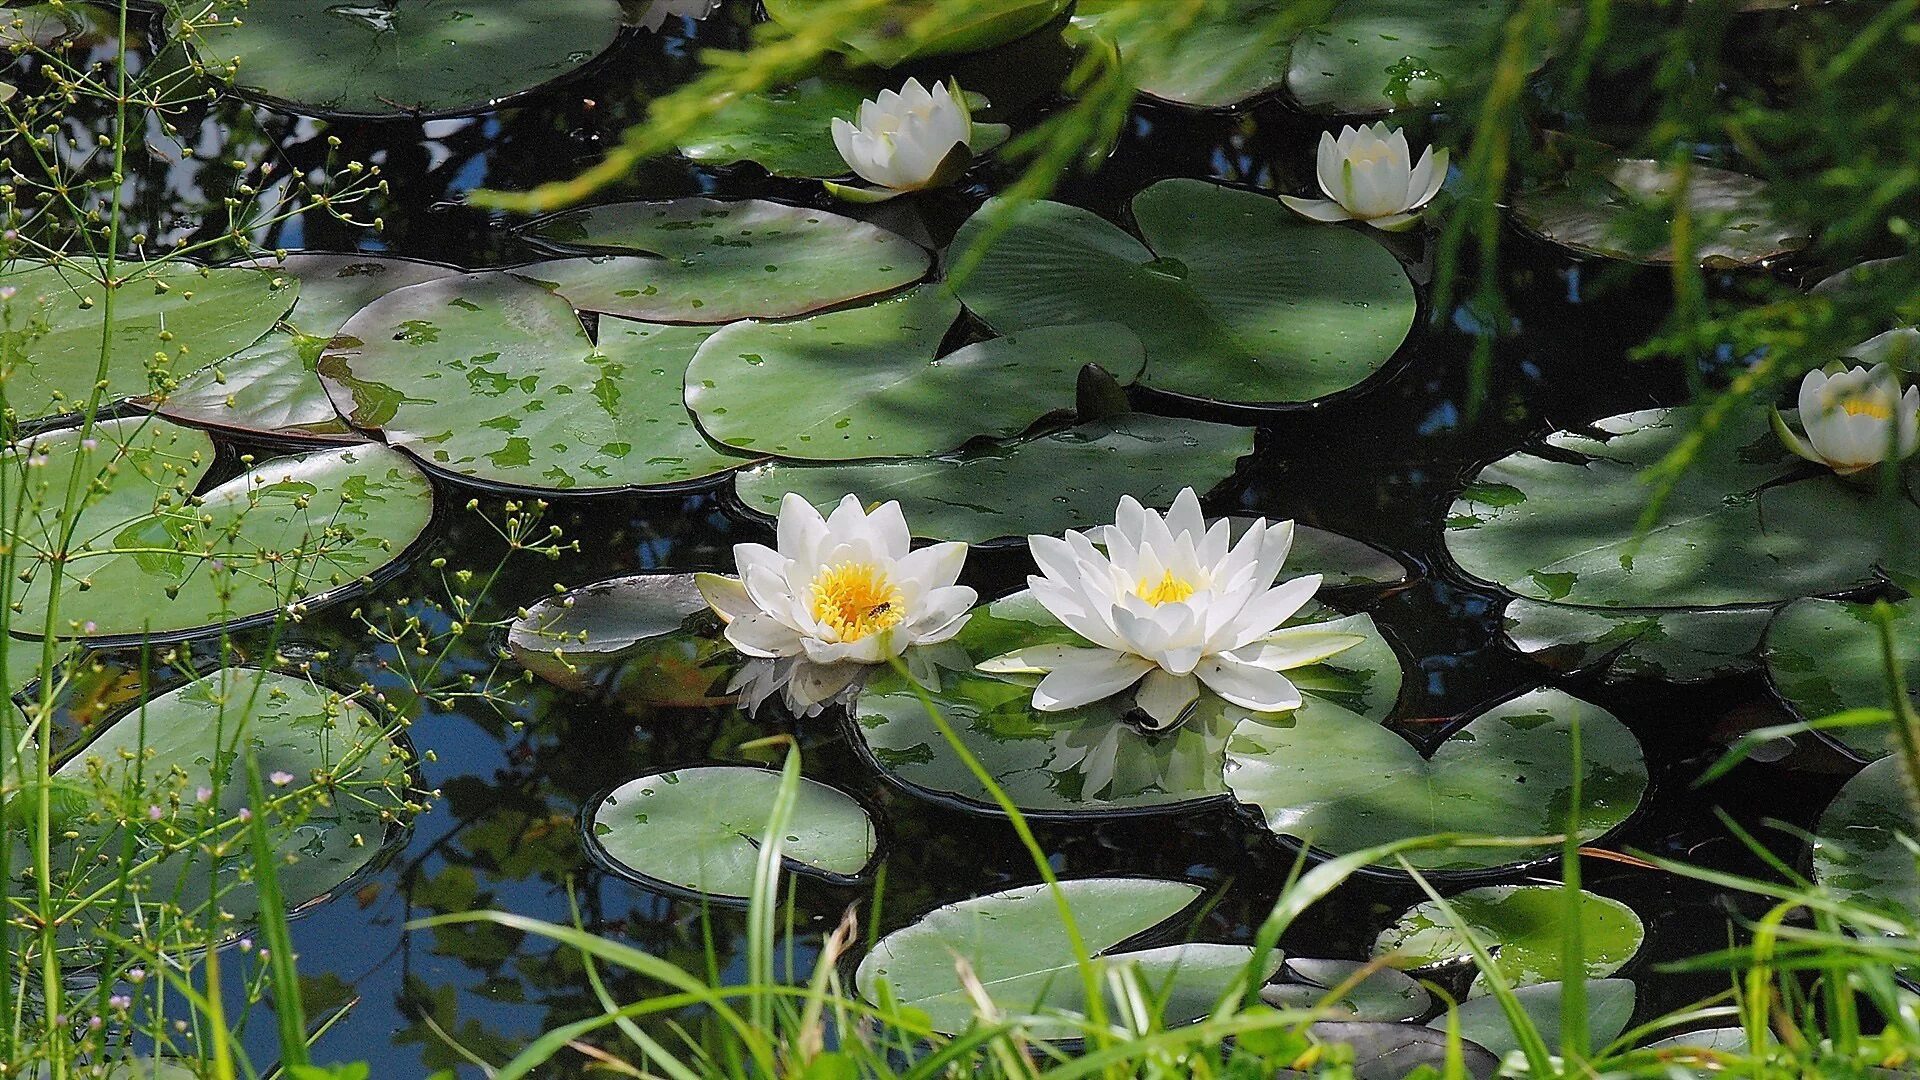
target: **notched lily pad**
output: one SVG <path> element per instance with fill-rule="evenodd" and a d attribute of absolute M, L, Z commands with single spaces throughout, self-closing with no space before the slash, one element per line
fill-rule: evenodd
<path fill-rule="evenodd" d="M 1384 367 L 1408 335 L 1417 308 L 1413 288 L 1398 260 L 1375 240 L 1356 231 L 1305 223 L 1271 196 L 1188 179 L 1157 182 L 1134 197 L 1130 208 L 1145 243 L 1084 209 L 1046 201 L 1013 208 L 991 201 L 959 230 L 949 258 L 980 258 L 955 288 L 969 309 L 1004 334 L 1049 325 L 1116 320 L 1131 329 L 1147 348 L 1147 369 L 1141 385 L 1185 397 L 1250 405 L 1301 404 L 1354 388 Z"/>
<path fill-rule="evenodd" d="M 917 537 L 979 544 L 1107 524 L 1121 495 L 1132 494 L 1146 506 L 1167 507 L 1184 486 L 1206 491 L 1231 476 L 1239 459 L 1253 452 L 1253 432 L 1242 427 L 1132 413 L 1030 439 L 991 444 L 959 454 L 920 460 L 832 465 L 805 465 L 770 462 L 743 470 L 735 478 L 735 492 L 745 509 L 773 517 L 786 493 L 794 491 L 824 511 L 851 491 L 867 503 L 898 500 Z"/>
<path fill-rule="evenodd" d="M 1785 607 L 1766 631 L 1764 654 L 1768 676 L 1777 693 L 1798 719 L 1808 722 L 1851 710 L 1889 709 L 1891 702 L 1881 631 L 1869 604 L 1806 598 Z M 1920 706 L 1920 598 L 1894 603 L 1891 632 L 1895 661 L 1901 665 L 1911 698 Z M 1889 724 L 1832 728 L 1826 732 L 1859 756 L 1872 761 L 1890 752 L 1893 733 Z"/>
<path fill-rule="evenodd" d="M 1225 780 L 1237 799 L 1260 809 L 1270 829 L 1330 855 L 1343 855 L 1388 842 L 1445 833 L 1503 837 L 1554 836 L 1568 824 L 1573 768 L 1581 769 L 1580 837 L 1594 843 L 1622 825 L 1638 806 L 1649 782 L 1643 751 L 1630 731 L 1606 711 L 1554 690 L 1538 690 L 1491 708 L 1441 742 L 1429 756 L 1375 721 L 1329 704 L 1310 702 L 1278 723 L 1257 716 L 1241 722 L 1227 742 Z M 1475 871 L 1522 864 L 1558 853 L 1558 842 L 1533 847 L 1442 847 L 1405 852 L 1407 863 L 1424 870 Z M 1578 721 L 1582 755 L 1575 762 L 1571 732 Z"/>
<path fill-rule="evenodd" d="M 685 365 L 713 328 L 601 319 L 596 346 L 567 300 L 511 274 L 490 272 L 438 280 L 389 293 L 352 317 L 323 353 L 317 368 L 335 406 L 356 428 L 379 435 L 434 470 L 488 484 L 555 493 L 679 488 L 727 473 L 750 459 L 714 446 L 699 433 L 681 400 Z"/>
<path fill-rule="evenodd" d="M 1652 159 L 1620 159 L 1603 164 L 1594 174 L 1576 170 L 1558 185 L 1520 194 L 1513 203 L 1516 219 L 1526 228 L 1552 242 L 1584 254 L 1656 264 L 1671 264 L 1676 256 L 1672 247 L 1673 202 L 1681 193 L 1680 177 L 1670 168 Z M 1754 265 L 1805 246 L 1810 238 L 1805 227 L 1773 218 L 1766 182 L 1743 174 L 1696 164 L 1687 171 L 1685 195 L 1694 233 L 1693 254 L 1705 269 L 1727 269 Z"/>
<path fill-rule="evenodd" d="M 1494 966 L 1515 987 L 1547 983 L 1563 971 L 1566 896 L 1559 886 L 1504 885 L 1470 889 L 1446 900 L 1462 925 L 1457 927 L 1436 902 L 1428 901 L 1411 908 L 1376 938 L 1372 953 L 1408 971 L 1472 963 L 1468 934 L 1493 956 Z M 1614 974 L 1638 952 L 1646 933 L 1639 915 L 1617 900 L 1582 891 L 1578 907 L 1585 951 L 1583 969 L 1587 979 L 1600 979 Z M 1476 997 L 1488 992 L 1484 975 L 1477 975 L 1469 992 Z"/>
<path fill-rule="evenodd" d="M 598 853 L 618 871 L 644 884 L 662 883 L 719 900 L 744 901 L 752 892 L 761 845 L 783 781 L 779 771 L 745 766 L 702 766 L 675 769 L 639 777 L 613 790 L 593 809 L 587 832 Z M 784 869 L 846 882 L 863 872 L 875 855 L 877 840 L 871 819 L 856 800 L 833 787 L 801 777 L 782 849 Z"/>
<path fill-rule="evenodd" d="M 1761 638 L 1776 609 L 1769 607 L 1700 609 L 1605 610 L 1515 599 L 1504 609 L 1503 624 L 1506 637 L 1516 649 L 1564 673 L 1599 671 L 1608 683 L 1645 679 L 1692 683 L 1754 671 Z"/>
<path fill-rule="evenodd" d="M 723 324 L 746 318 L 788 318 L 906 286 L 924 277 L 932 262 L 928 251 L 895 233 L 842 215 L 758 199 L 726 201 L 701 197 L 651 202 L 626 202 L 563 212 L 522 226 L 521 235 L 556 252 L 575 255 L 518 268 L 515 273 L 547 285 L 581 309 L 659 323 Z"/>
<path fill-rule="evenodd" d="M 719 625 L 689 574 L 644 574 L 598 582 L 537 603 L 512 625 L 506 643 L 516 662 L 552 684 L 574 693 L 603 693 L 625 705 L 696 706 L 728 704 L 736 696 L 727 689 L 742 660 L 721 637 Z"/>

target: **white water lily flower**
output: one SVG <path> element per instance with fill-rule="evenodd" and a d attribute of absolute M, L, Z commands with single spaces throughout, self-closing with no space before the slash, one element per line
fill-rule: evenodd
<path fill-rule="evenodd" d="M 1448 171 L 1448 150 L 1428 147 L 1415 164 L 1404 132 L 1380 122 L 1366 127 L 1344 126 L 1337 139 L 1331 132 L 1323 132 L 1318 148 L 1317 177 L 1326 200 L 1281 195 L 1282 202 L 1304 216 L 1323 223 L 1357 219 L 1382 230 L 1397 231 L 1410 227 L 1420 211 L 1440 190 Z"/>
<path fill-rule="evenodd" d="M 849 168 L 864 180 L 895 193 L 917 190 L 951 180 L 957 164 L 963 168 L 969 155 L 973 127 L 968 106 L 956 87 L 937 83 L 930 89 L 910 77 L 898 93 L 883 89 L 875 99 L 861 102 L 856 123 L 836 117 L 830 125 L 834 142 Z"/>
<path fill-rule="evenodd" d="M 947 641 L 963 628 L 977 595 L 974 589 L 954 584 L 966 559 L 965 543 L 942 543 L 911 551 L 910 533 L 898 502 L 890 502 L 867 514 L 856 497 L 850 494 L 825 518 L 804 499 L 791 493 L 784 498 L 777 520 L 777 550 L 758 544 L 739 544 L 734 550 L 740 574 L 738 579 L 702 574 L 696 579 L 704 598 L 726 623 L 726 636 L 736 649 L 750 657 L 769 659 L 799 656 L 816 665 L 883 663 L 911 647 Z"/>
<path fill-rule="evenodd" d="M 1257 521 L 1230 547 L 1230 525 L 1225 519 L 1206 526 L 1194 491 L 1185 489 L 1164 518 L 1127 496 L 1118 507 L 1115 524 L 1093 535 L 1070 531 L 1064 537 L 1030 536 L 1030 548 L 1043 574 L 1028 579 L 1035 598 L 1056 618 L 1088 641 L 1086 646 L 1042 646 L 1020 650 L 979 665 L 990 673 L 1044 672 L 1032 699 L 1040 711 L 1061 711 L 1098 701 L 1138 685 L 1135 701 L 1159 730 L 1176 725 L 1198 697 L 1202 683 L 1226 701 L 1258 712 L 1281 712 L 1300 706 L 1299 692 L 1281 672 L 1323 660 L 1363 642 L 1361 637 L 1310 626 L 1281 629 L 1318 591 L 1322 577 L 1313 574 L 1275 585 L 1292 543 L 1293 524 Z"/>
<path fill-rule="evenodd" d="M 707 18 L 717 7 L 721 0 L 650 0 L 639 12 L 632 24 L 650 32 L 658 32 L 669 18 L 690 18 L 697 21 Z"/>
<path fill-rule="evenodd" d="M 1851 367 L 1831 373 L 1819 370 L 1808 372 L 1800 387 L 1798 403 L 1804 438 L 1791 431 L 1776 410 L 1775 427 L 1783 441 L 1796 455 L 1829 467 L 1842 476 L 1853 475 L 1888 460 L 1903 460 L 1920 451 L 1920 387 L 1910 387 L 1902 394 L 1898 376 L 1888 364 L 1880 363 L 1871 368 Z"/>

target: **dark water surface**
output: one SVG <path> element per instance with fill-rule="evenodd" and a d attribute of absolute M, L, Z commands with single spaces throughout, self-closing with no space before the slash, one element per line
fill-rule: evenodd
<path fill-rule="evenodd" d="M 1496 347 L 1489 398 L 1479 423 L 1466 424 L 1468 365 L 1478 321 L 1465 310 L 1425 314 L 1390 378 L 1321 408 L 1232 418 L 1259 424 L 1259 450 L 1209 501 L 1208 510 L 1294 518 L 1393 550 L 1415 571 L 1408 585 L 1335 598 L 1373 616 L 1409 662 L 1396 728 L 1416 739 L 1435 740 L 1486 703 L 1550 682 L 1617 712 L 1646 746 L 1653 782 L 1642 812 L 1614 844 L 1758 873 L 1712 814 L 1721 806 L 1804 864 L 1800 842 L 1765 825 L 1773 817 L 1805 829 L 1854 765 L 1811 741 L 1775 764 L 1748 763 L 1704 791 L 1689 785 L 1737 732 L 1786 719 L 1757 676 L 1685 688 L 1561 679 L 1502 644 L 1497 596 L 1466 581 L 1445 562 L 1439 531 L 1451 500 L 1473 468 L 1553 429 L 1687 397 L 1680 372 L 1631 363 L 1626 352 L 1659 324 L 1668 303 L 1664 272 L 1574 263 L 1542 243 L 1509 235 L 1506 279 L 1515 325 Z M 377 869 L 293 924 L 314 1001 L 360 999 L 316 1048 L 319 1060 L 370 1060 L 376 1078 L 416 1078 L 441 1067 L 481 1075 L 446 1039 L 498 1065 L 540 1031 L 599 1011 L 576 956 L 493 927 L 408 931 L 422 916 L 489 907 L 565 922 L 574 902 L 591 930 L 700 969 L 704 911 L 601 872 L 582 851 L 577 819 L 598 794 L 638 774 L 677 764 L 739 759 L 737 744 L 776 729 L 725 710 L 635 709 L 537 684 L 514 714 L 427 711 L 411 727 L 426 785 L 442 795 Z M 357 215 L 384 217 L 377 236 L 312 213 L 265 238 L 268 247 L 382 251 L 480 268 L 533 259 L 497 220 L 458 202 L 480 184 L 516 188 L 573 174 L 638 114 L 640 99 L 691 74 L 693 38 L 636 34 L 584 74 L 499 112 L 464 120 L 333 123 L 344 155 L 382 165 L 391 195 Z M 1061 875 L 1136 874 L 1193 879 L 1213 891 L 1197 937 L 1246 941 L 1298 854 L 1246 812 L 1220 807 L 1092 824 L 1035 825 Z M 936 905 L 1036 879 L 1004 822 L 929 802 L 892 787 L 855 754 L 837 714 L 797 725 L 809 774 L 847 789 L 879 811 L 884 853 L 883 932 Z M 730 544 L 770 540 L 770 528 L 733 513 L 720 493 L 664 498 L 554 498 L 550 516 L 582 550 L 556 563 L 528 558 L 510 565 L 493 600 L 496 615 L 568 587 L 634 571 L 730 568 Z M 1153 178 L 1190 175 L 1294 192 L 1308 188 L 1317 123 L 1270 103 L 1233 117 L 1142 107 L 1099 176 L 1073 181 L 1059 197 L 1118 219 L 1126 198 Z M 1734 901 L 1711 889 L 1620 863 L 1587 860 L 1588 887 L 1631 904 L 1648 925 L 1648 944 L 1626 973 L 1641 985 L 1641 1017 L 1723 988 L 1712 978 L 1656 974 L 1655 964 L 1725 944 Z M 1292 956 L 1363 957 L 1374 935 L 1420 895 L 1410 885 L 1380 879 L 1355 882 L 1309 912 L 1282 944 Z M 500 559 L 501 543 L 462 507 L 476 493 L 439 480 L 440 538 L 362 608 L 402 603 L 445 622 L 417 599 L 441 593 L 434 558 L 484 573 Z M 228 143 L 221 153 L 311 170 L 326 158 L 325 136 L 315 122 L 228 101 L 213 109 L 199 137 Z M 663 160 L 605 197 L 767 196 L 845 211 L 810 182 L 770 181 L 752 165 L 715 172 Z M 342 688 L 368 679 L 397 695 L 391 649 L 369 642 L 345 609 L 329 610 L 288 631 L 289 650 L 330 654 L 315 670 Z M 151 160 L 133 184 L 134 215 L 157 237 L 218 232 L 198 215 L 203 170 Z M 927 242 L 942 243 L 989 190 L 984 184 L 882 207 L 873 219 Z M 824 933 L 849 903 L 870 904 L 871 891 L 802 881 L 796 895 L 801 928 Z M 989 598 L 1014 589 L 1029 568 L 1016 552 L 975 555 L 966 579 Z M 712 912 L 714 942 L 737 975 L 740 913 Z M 734 4 L 696 31 L 709 45 L 743 40 Z M 272 1026 L 257 1016 L 245 1036 L 260 1061 L 271 1059 Z M 1415 239 L 1394 241 L 1424 282 L 1426 254 Z M 456 660 L 482 672 L 489 662 L 478 642 Z M 617 997 L 644 991 L 610 973 Z"/>

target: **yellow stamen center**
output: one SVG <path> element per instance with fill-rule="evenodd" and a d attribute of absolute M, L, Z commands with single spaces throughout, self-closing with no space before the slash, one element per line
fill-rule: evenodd
<path fill-rule="evenodd" d="M 1193 583 L 1177 577 L 1170 571 L 1166 571 L 1157 583 L 1141 578 L 1136 590 L 1137 595 L 1150 605 L 1157 606 L 1167 603 L 1182 601 L 1192 596 L 1197 590 Z"/>
<path fill-rule="evenodd" d="M 897 625 L 905 616 L 903 595 L 878 566 L 867 563 L 845 562 L 822 568 L 810 585 L 813 617 L 834 631 L 842 642 L 857 641 Z"/>
<path fill-rule="evenodd" d="M 1867 396 L 1857 396 L 1846 399 L 1840 403 L 1841 409 L 1849 415 L 1859 416 L 1864 415 L 1880 420 L 1886 420 L 1892 418 L 1892 409 L 1885 401 Z"/>

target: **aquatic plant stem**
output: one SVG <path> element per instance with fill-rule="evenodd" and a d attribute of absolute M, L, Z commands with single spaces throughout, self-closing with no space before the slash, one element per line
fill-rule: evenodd
<path fill-rule="evenodd" d="M 1896 651 L 1893 607 L 1883 599 L 1875 603 L 1872 613 L 1880 639 L 1882 658 L 1886 675 L 1896 745 L 1899 750 L 1910 808 L 1916 820 L 1920 822 L 1920 711 L 1916 711 L 1908 692 L 1903 665 Z"/>

